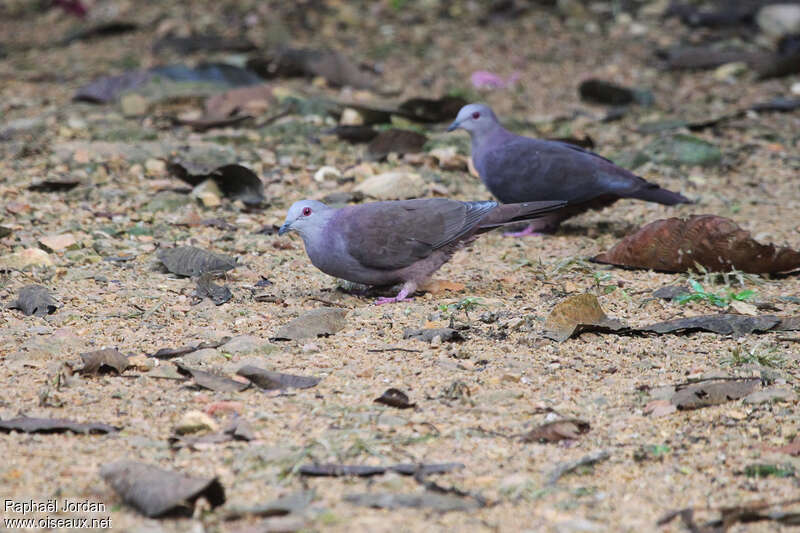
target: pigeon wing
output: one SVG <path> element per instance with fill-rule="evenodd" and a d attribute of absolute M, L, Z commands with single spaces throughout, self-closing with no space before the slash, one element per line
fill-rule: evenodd
<path fill-rule="evenodd" d="M 603 195 L 612 195 L 622 197 L 630 196 L 640 189 L 649 185 L 645 180 L 615 165 L 608 160 L 594 153 L 565 143 L 517 137 L 513 141 L 507 142 L 485 153 L 480 170 L 486 174 L 485 181 L 492 191 L 503 203 L 549 200 L 564 200 L 576 203 L 584 202 Z"/>
<path fill-rule="evenodd" d="M 347 244 L 348 253 L 365 267 L 387 270 L 403 268 L 429 256 L 432 252 L 457 240 L 475 229 L 483 217 L 498 205 L 493 202 L 461 202 L 443 199 L 420 199 L 394 202 L 378 202 L 353 208 L 349 216 L 344 217 L 341 230 Z"/>

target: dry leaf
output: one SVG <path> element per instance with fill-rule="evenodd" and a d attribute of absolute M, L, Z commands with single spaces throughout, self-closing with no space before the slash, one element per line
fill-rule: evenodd
<path fill-rule="evenodd" d="M 596 296 L 587 293 L 570 297 L 556 305 L 546 320 L 544 336 L 562 343 L 577 332 L 588 330 L 618 331 L 626 327 L 620 320 L 607 317 L 600 306 Z"/>
<path fill-rule="evenodd" d="M 742 378 L 738 379 L 717 380 L 713 379 L 697 383 L 676 386 L 676 392 L 669 401 L 679 409 L 683 410 L 696 409 L 716 405 L 743 398 L 757 389 L 760 384 L 760 378 Z"/>
<path fill-rule="evenodd" d="M 789 248 L 761 244 L 751 238 L 749 234 L 729 219 L 713 215 L 699 215 L 684 219 L 674 218 L 659 220 L 645 226 L 635 233 L 626 237 L 607 252 L 594 257 L 591 261 L 627 267 L 642 268 L 670 272 L 685 272 L 695 269 L 699 265 L 709 271 L 728 271 L 734 268 L 747 273 L 774 273 L 791 271 L 800 268 L 800 252 Z"/>
<path fill-rule="evenodd" d="M 209 171 L 207 168 L 190 168 L 189 163 L 174 161 L 167 161 L 167 169 L 172 175 L 193 186 L 198 185 L 208 179 L 213 180 L 225 197 L 240 200 L 247 205 L 259 207 L 265 200 L 263 183 L 253 171 L 248 168 L 238 164 L 230 164 L 221 166 Z"/>
<path fill-rule="evenodd" d="M 169 471 L 147 464 L 131 461 L 120 461 L 102 466 L 99 474 L 120 496 L 123 500 L 146 516 L 152 518 L 167 516 L 192 516 L 194 503 L 199 497 L 204 497 L 213 508 L 225 503 L 225 490 L 216 478 L 199 478 L 185 475 L 177 472 Z"/>
<path fill-rule="evenodd" d="M 80 434 L 99 434 L 117 432 L 118 428 L 102 423 L 82 423 L 64 419 L 54 419 L 36 418 L 21 416 L 16 418 L 2 421 L 0 421 L 0 432 L 5 432 L 18 431 L 26 433 L 63 433 L 67 431 Z"/>
<path fill-rule="evenodd" d="M 16 300 L 9 304 L 8 309 L 19 309 L 27 316 L 37 316 L 42 317 L 48 314 L 54 313 L 58 308 L 58 304 L 51 296 L 47 288 L 40 285 L 29 285 L 19 290 Z"/>
<path fill-rule="evenodd" d="M 298 471 L 301 475 L 321 477 L 341 477 L 348 476 L 369 477 L 384 474 L 391 471 L 399 474 L 411 476 L 413 475 L 424 476 L 432 474 L 446 473 L 465 468 L 462 463 L 409 464 L 400 464 L 385 466 L 351 465 L 335 464 L 311 464 L 301 466 Z"/>
<path fill-rule="evenodd" d="M 587 433 L 590 429 L 590 424 L 585 421 L 577 419 L 564 419 L 543 424 L 534 428 L 522 436 L 523 442 L 557 442 L 568 439 L 576 440 L 583 434 Z"/>
<path fill-rule="evenodd" d="M 159 250 L 157 256 L 170 272 L 182 276 L 192 277 L 207 273 L 220 273 L 234 268 L 238 265 L 235 259 L 225 255 L 213 253 L 193 246 L 182 246 L 173 248 Z"/>
<path fill-rule="evenodd" d="M 415 407 L 417 403 L 411 403 L 407 394 L 396 388 L 389 388 L 379 397 L 374 400 L 374 402 L 401 409 L 405 409 Z"/>
<path fill-rule="evenodd" d="M 239 392 L 248 388 L 250 384 L 240 382 L 214 373 L 191 368 L 181 363 L 175 363 L 179 373 L 191 377 L 198 387 L 216 391 L 227 392 Z"/>
<path fill-rule="evenodd" d="M 300 340 L 308 338 L 315 338 L 321 336 L 329 336 L 334 334 L 344 328 L 346 324 L 345 318 L 347 314 L 347 310 L 338 308 L 326 307 L 309 311 L 296 318 L 280 328 L 271 339 L 276 340 Z"/>
<path fill-rule="evenodd" d="M 82 374 L 103 374 L 113 372 L 118 375 L 123 373 L 129 366 L 128 358 L 116 349 L 109 348 L 101 350 L 80 354 L 84 365 L 78 372 Z"/>
<path fill-rule="evenodd" d="M 431 328 L 427 329 L 407 329 L 403 331 L 403 339 L 414 339 L 426 342 L 431 342 L 434 338 L 439 337 L 442 342 L 455 342 L 464 340 L 464 337 L 457 331 L 451 328 Z"/>
<path fill-rule="evenodd" d="M 258 387 L 265 390 L 281 390 L 293 388 L 297 388 L 302 389 L 314 387 L 321 381 L 321 378 L 306 376 L 301 376 L 270 371 L 251 365 L 245 365 L 237 371 L 238 375 L 246 378 Z"/>
<path fill-rule="evenodd" d="M 642 327 L 635 331 L 650 332 L 660 334 L 678 332 L 707 331 L 723 335 L 732 335 L 736 337 L 759 331 L 763 332 L 771 330 L 778 330 L 782 323 L 782 318 L 772 315 L 766 315 L 754 317 L 734 314 L 718 314 L 714 315 L 705 315 L 671 320 Z"/>

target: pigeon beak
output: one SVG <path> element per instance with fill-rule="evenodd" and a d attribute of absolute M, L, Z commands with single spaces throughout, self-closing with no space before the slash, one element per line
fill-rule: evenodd
<path fill-rule="evenodd" d="M 456 121 L 455 121 L 447 128 L 446 132 L 451 132 L 459 128 L 460 126 L 460 122 Z"/>
<path fill-rule="evenodd" d="M 291 223 L 287 221 L 280 228 L 277 235 L 281 236 L 285 234 L 291 230 Z"/>

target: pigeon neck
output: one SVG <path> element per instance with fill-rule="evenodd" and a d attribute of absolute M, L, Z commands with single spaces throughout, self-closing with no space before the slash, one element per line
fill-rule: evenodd
<path fill-rule="evenodd" d="M 506 130 L 498 123 L 494 123 L 492 127 L 477 131 L 472 132 L 472 150 L 473 154 L 481 151 L 482 148 L 501 140 L 510 133 Z"/>

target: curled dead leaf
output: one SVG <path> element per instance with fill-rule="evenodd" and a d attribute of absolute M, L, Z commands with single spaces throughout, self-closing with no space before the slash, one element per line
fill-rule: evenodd
<path fill-rule="evenodd" d="M 576 440 L 589 431 L 591 426 L 588 422 L 578 419 L 563 419 L 550 422 L 537 426 L 522 436 L 523 442 L 548 442 L 552 443 L 567 439 Z"/>
<path fill-rule="evenodd" d="M 94 374 L 115 373 L 118 375 L 125 371 L 129 365 L 128 358 L 116 349 L 109 348 L 81 354 L 84 366 L 78 372 L 82 374 Z"/>
<path fill-rule="evenodd" d="M 751 238 L 750 234 L 729 219 L 713 215 L 696 215 L 686 219 L 672 218 L 655 221 L 643 227 L 635 233 L 626 237 L 610 250 L 594 257 L 591 261 L 627 267 L 642 268 L 670 272 L 687 272 L 699 265 L 709 271 L 728 271 L 734 268 L 747 273 L 771 273 L 786 272 L 800 269 L 800 252 L 787 247 L 777 247 L 771 244 L 764 245 Z"/>
<path fill-rule="evenodd" d="M 196 500 L 203 496 L 213 508 L 225 503 L 225 490 L 216 477 L 201 478 L 190 476 L 177 472 L 164 470 L 152 465 L 131 461 L 119 461 L 114 463 L 104 465 L 99 472 L 101 476 L 125 502 L 146 516 L 153 518 L 165 516 L 191 516 Z"/>
<path fill-rule="evenodd" d="M 405 409 L 415 407 L 417 403 L 412 403 L 406 393 L 396 388 L 389 388 L 379 397 L 374 400 L 374 402 L 401 409 Z"/>

